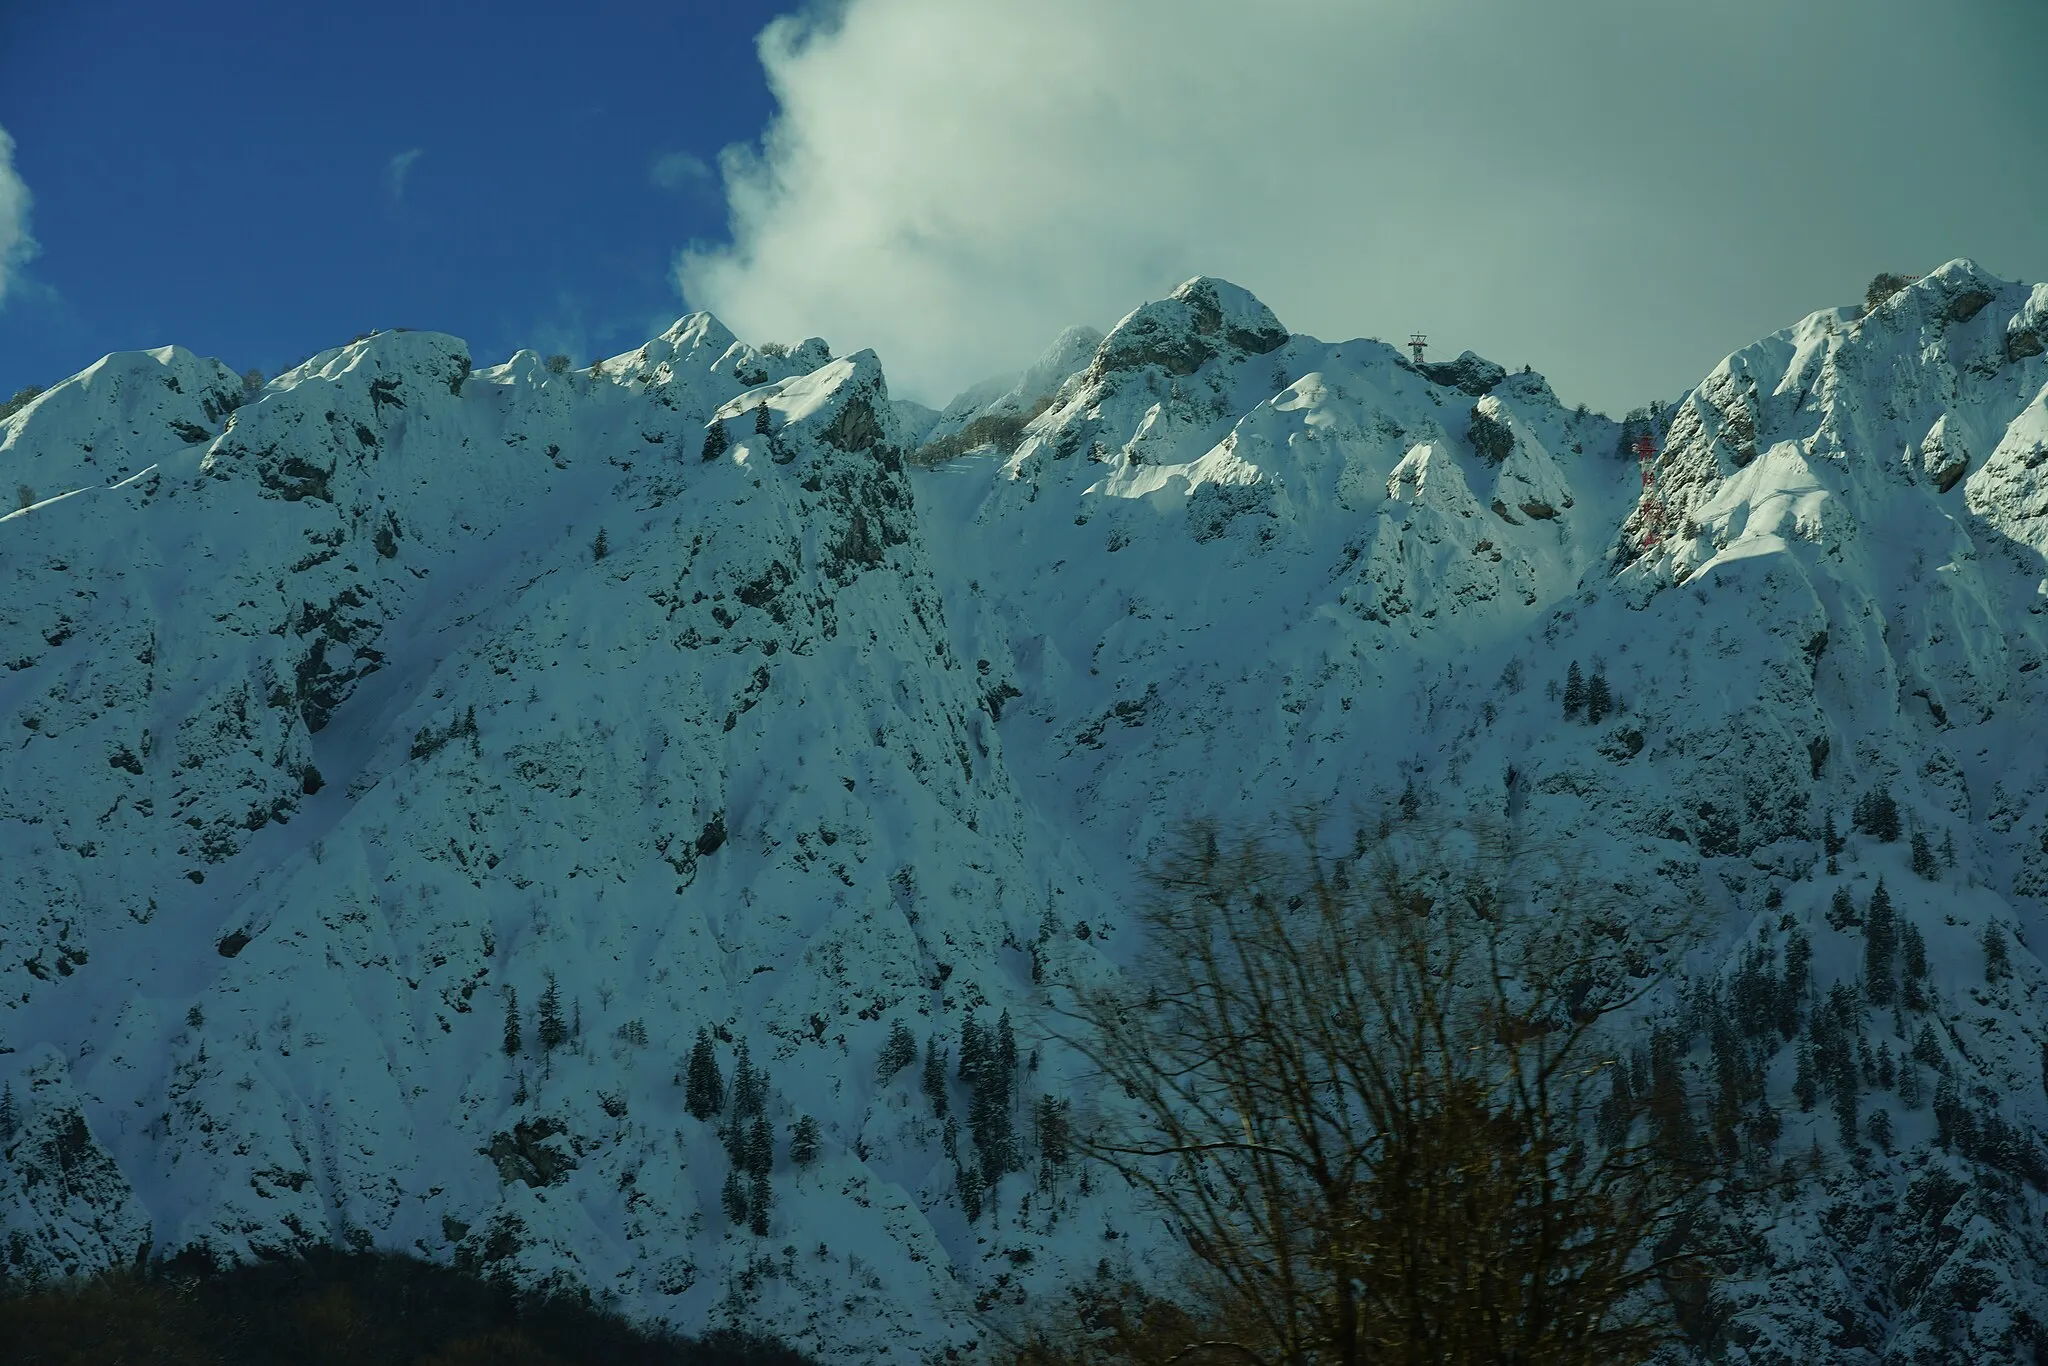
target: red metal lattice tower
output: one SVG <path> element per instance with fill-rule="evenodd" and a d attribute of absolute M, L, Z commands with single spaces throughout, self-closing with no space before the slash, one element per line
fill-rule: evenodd
<path fill-rule="evenodd" d="M 1631 449 L 1638 459 L 1642 481 L 1641 510 L 1642 535 L 1640 544 L 1643 549 L 1651 548 L 1661 542 L 1666 511 L 1655 485 L 1654 462 L 1657 452 L 1654 440 L 1648 433 L 1642 433 L 1632 444 Z"/>
<path fill-rule="evenodd" d="M 1411 334 L 1408 344 L 1413 354 L 1413 360 L 1418 365 L 1423 362 L 1425 349 L 1428 344 L 1426 334 L 1418 332 Z"/>

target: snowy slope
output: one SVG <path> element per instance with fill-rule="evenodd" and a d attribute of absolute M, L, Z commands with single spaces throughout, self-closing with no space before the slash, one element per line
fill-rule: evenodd
<path fill-rule="evenodd" d="M 2044 458 L 2043 298 L 1955 261 L 1873 313 L 1824 312 L 1727 360 L 1671 412 L 1658 474 L 1669 534 L 1644 554 L 1637 473 L 1611 421 L 1564 411 L 1536 375 L 1506 375 L 1474 357 L 1420 371 L 1384 344 L 1276 337 L 1255 300 L 1202 280 L 1125 321 L 1006 466 L 934 472 L 928 523 L 964 654 L 990 658 L 1008 696 L 1001 726 L 1010 763 L 1036 804 L 1082 835 L 1098 868 L 1128 867 L 1190 810 L 1271 823 L 1310 803 L 1373 820 L 1397 798 L 1504 821 L 1529 841 L 1570 848 L 1580 876 L 1650 910 L 1688 909 L 1713 931 L 1693 980 L 1727 991 L 1748 954 L 1780 959 L 1795 933 L 1813 944 L 1813 1000 L 1864 974 L 1862 927 L 1827 920 L 1838 888 L 1866 907 L 1878 880 L 1928 947 L 1930 1011 L 1858 1007 L 1837 1037 L 1860 1039 L 1860 1122 L 1885 1109 L 1895 1153 L 1846 1154 L 1829 1106 L 1798 1108 L 1793 1040 L 1750 1039 L 1738 1050 L 1786 1119 L 1773 1145 L 1739 1129 L 1736 1140 L 1780 1164 L 1822 1152 L 1827 1173 L 1794 1201 L 1731 1211 L 1752 1252 L 1729 1263 L 1717 1344 L 1740 1360 L 2023 1359 L 2048 1312 L 2042 1218 L 2043 970 L 2024 944 L 2044 932 L 2048 811 L 2042 728 Z M 1905 839 L 1889 845 L 1850 831 L 1858 798 L 1884 785 L 1947 867 L 1912 872 Z M 1596 727 L 1564 718 L 1557 694 L 1573 662 L 1608 682 L 1619 710 Z M 1715 1008 L 1691 1008 L 1696 1081 L 1711 1095 Z M 1470 440 L 1474 409 L 1515 438 L 1497 464 Z M 2013 975 L 1989 982 L 1980 938 L 1990 926 L 2008 943 Z M 1926 1028 L 1918 1101 L 1908 1105 L 1897 1076 Z M 1849 844 L 1828 874 L 1821 837 L 1830 817 Z"/>
<path fill-rule="evenodd" d="M 1019 1137 L 1037 1097 L 1073 1091 L 1058 1050 L 1034 1051 L 1046 979 L 1110 970 L 1127 946 L 1117 908 L 1173 823 L 1193 813 L 1268 823 L 1313 803 L 1370 821 L 1398 798 L 1570 844 L 1586 875 L 1649 910 L 1690 909 L 1708 929 L 1679 1017 L 1704 1097 L 1737 1053 L 1783 1130 L 1734 1129 L 1768 1172 L 1823 1154 L 1823 1172 L 1725 1213 L 1750 1250 L 1727 1263 L 1715 1347 L 1735 1360 L 2022 1359 L 2048 1310 L 2039 960 L 2048 862 L 2048 776 L 2038 724 L 2048 586 L 2048 296 L 1953 261 L 1870 314 L 1824 311 L 1729 358 L 1660 420 L 1665 536 L 1649 550 L 1619 427 L 1475 356 L 1420 368 L 1383 342 L 1296 336 L 1244 289 L 1203 278 L 932 413 L 891 399 L 875 356 L 755 350 L 702 314 L 592 372 L 552 375 L 532 352 L 480 370 L 453 337 L 391 332 L 317 356 L 246 402 L 231 371 L 172 349 L 108 357 L 0 426 L 0 462 L 34 505 L 0 520 L 0 991 L 1 1071 L 24 1120 L 0 1149 L 0 1212 L 17 1268 L 88 1267 L 192 1243 L 237 1257 L 321 1239 L 362 1240 L 577 1282 L 688 1329 L 731 1317 L 849 1360 L 914 1359 L 976 1340 L 971 1310 L 1038 1294 L 1157 1243 L 1117 1197 L 1066 1172 L 1009 1174 L 970 1223 L 972 1141 L 932 1112 L 913 1066 L 879 1082 L 875 1063 L 894 1019 L 958 1052 L 962 1021 L 1013 1012 L 1023 1053 Z M 720 1202 L 731 1163 L 714 1125 L 687 1116 L 677 1074 L 699 1028 L 766 1065 L 777 1148 L 768 1235 L 732 1223 Z M 1879 879 L 1928 950 L 1925 1010 L 1835 992 L 1865 972 L 1863 927 L 1830 913 L 1842 888 L 1862 914 Z M 1725 1040 L 1730 983 L 1803 935 L 1814 956 L 1802 1033 Z M 1844 1148 L 1831 1102 L 1799 1107 L 1797 1055 L 1857 1040 L 1868 1057 L 1856 1120 L 1884 1109 L 1895 1137 Z M 905 451 L 990 416 L 1029 421 L 1020 445 L 912 473 Z M 1574 661 L 1619 704 L 1599 725 L 1564 717 L 1556 692 Z M 1850 833 L 1852 807 L 1885 785 L 1909 839 Z M 551 979 L 577 1035 L 543 1060 L 532 1012 Z M 786 1143 L 800 1114 L 821 1121 L 823 1158 L 799 1170 Z M 502 1051 L 507 990 L 518 991 L 525 1052 Z M 2009 941 L 2010 975 L 1987 979 L 1985 927 Z M 1848 841 L 1830 873 L 1820 837 L 1830 817 Z M 1953 858 L 1909 868 L 1911 833 Z"/>
<path fill-rule="evenodd" d="M 119 458 L 146 473 L 9 519 L 6 709 L 14 724 L 5 785 L 7 1062 L 29 1115 L 8 1219 L 29 1267 L 126 1260 L 142 1238 L 242 1257 L 313 1239 L 362 1239 L 505 1264 L 529 1278 L 565 1272 L 640 1311 L 700 1324 L 728 1302 L 782 1325 L 849 1350 L 945 1336 L 969 1294 L 949 1268 L 974 1259 L 937 1120 L 873 1074 L 891 1018 L 948 1030 L 1024 996 L 1028 943 L 1056 907 L 1089 916 L 1085 875 L 1014 797 L 975 680 L 951 656 L 875 358 L 866 352 L 740 389 L 718 325 L 698 317 L 594 379 L 548 374 L 531 353 L 474 373 L 458 341 L 429 333 L 385 334 L 319 357 L 278 380 L 205 445 L 131 444 Z M 697 1029 L 709 1027 L 767 1067 L 779 1145 L 799 1112 L 822 1119 L 826 1156 L 808 1172 L 778 1171 L 771 1237 L 735 1231 L 718 1203 L 728 1162 L 711 1127 L 684 1116 L 674 1077 Z M 581 1034 L 547 1065 L 499 1050 L 508 987 L 533 1011 L 552 973 Z M 90 1189 L 39 1180 L 34 1134 L 83 1108 L 102 1175 Z M 49 480 L 75 430 L 35 412 L 11 434 L 14 465 Z M 723 459 L 698 458 L 714 404 L 733 441 Z"/>

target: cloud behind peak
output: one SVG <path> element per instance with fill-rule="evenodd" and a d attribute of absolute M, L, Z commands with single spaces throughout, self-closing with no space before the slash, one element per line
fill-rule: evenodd
<path fill-rule="evenodd" d="M 1104 325 L 1194 274 L 1218 274 L 1254 291 L 1295 327 L 1332 338 L 1426 330 L 1446 344 L 1546 369 L 1567 396 L 1616 407 L 1676 392 L 1730 349 L 1813 308 L 1857 298 L 1868 275 L 1973 253 L 2008 275 L 2048 269 L 2017 229 L 1955 240 L 1958 195 L 2031 196 L 2038 223 L 2048 192 L 2012 175 L 2031 126 L 1989 93 L 2032 88 L 2016 68 L 2036 19 L 1930 10 L 1909 0 L 1816 0 L 1792 12 L 1769 0 L 1706 7 L 1575 0 L 1537 7 L 1478 0 L 1272 0 L 1256 8 L 1210 0 L 1044 0 L 1027 7 L 945 0 L 846 0 L 820 16 L 779 19 L 761 34 L 758 51 L 781 109 L 756 146 L 729 149 L 721 160 L 733 240 L 681 254 L 675 272 L 685 297 L 751 337 L 791 339 L 817 333 L 881 351 L 895 386 L 928 402 L 1023 363 L 1069 323 Z M 1826 73 L 1882 70 L 1911 51 L 1918 76 L 1893 97 L 1846 118 L 1844 85 Z M 1787 219 L 1798 206 L 1865 202 L 1882 192 L 1886 212 Z M 1948 154 L 1917 156 L 1937 128 Z"/>
<path fill-rule="evenodd" d="M 14 166 L 15 142 L 4 128 L 0 128 L 0 305 L 4 303 L 10 288 L 17 278 L 20 267 L 37 252 L 37 244 L 29 232 L 30 212 L 34 198 Z"/>

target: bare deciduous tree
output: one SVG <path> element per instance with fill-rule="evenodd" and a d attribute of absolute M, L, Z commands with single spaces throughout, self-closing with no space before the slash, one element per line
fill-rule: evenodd
<path fill-rule="evenodd" d="M 1306 823 L 1292 852 L 1252 838 L 1222 849 L 1214 830 L 1197 826 L 1156 876 L 1146 958 L 1127 987 L 1079 992 L 1074 1042 L 1129 1105 L 1106 1108 L 1076 1141 L 1154 1200 L 1191 1258 L 1186 1296 L 1167 1302 L 1106 1284 L 1077 1292 L 1078 1315 L 1063 1329 L 1036 1329 L 1014 1352 L 1019 1362 L 1522 1364 L 1640 1362 L 1674 1334 L 1673 1296 L 1697 1303 L 1702 1270 L 1685 1237 L 1709 1174 L 1693 1160 L 1683 1097 L 1616 1083 L 1615 1023 L 1646 997 L 1671 937 L 1584 899 L 1546 894 L 1504 841 L 1454 831 L 1419 837 L 1411 824 L 1348 857 L 1331 858 Z"/>

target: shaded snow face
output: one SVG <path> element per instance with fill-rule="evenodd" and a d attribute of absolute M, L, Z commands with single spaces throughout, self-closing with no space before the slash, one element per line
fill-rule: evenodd
<path fill-rule="evenodd" d="M 10 1039 L 55 1045 L 1 1066 L 28 1118 L 8 1161 L 34 1192 L 6 1216 L 43 1268 L 118 1264 L 149 1242 L 245 1258 L 330 1239 L 392 1245 L 615 1290 L 633 1311 L 700 1324 L 745 1281 L 760 1312 L 790 1323 L 854 1299 L 866 1324 L 835 1342 L 952 1341 L 968 1294 L 946 1268 L 975 1262 L 944 1129 L 910 1076 L 878 1084 L 873 1058 L 893 1019 L 944 1037 L 1032 997 L 1031 970 L 1094 952 L 1072 924 L 1111 925 L 1080 866 L 1026 813 L 1007 777 L 981 679 L 953 655 L 878 362 L 810 356 L 748 388 L 724 330 L 701 316 L 592 373 L 551 374 L 531 353 L 479 370 L 453 337 L 389 333 L 313 358 L 190 445 L 164 421 L 93 453 L 137 473 L 9 519 L 6 706 L 15 736 L 1 800 Z M 768 1243 L 729 1219 L 720 1196 L 731 1163 L 716 1125 L 689 1116 L 673 1079 L 699 1029 L 713 1030 L 728 1074 L 743 1043 L 766 1074 L 774 1156 Z M 59 391 L 9 433 L 11 458 L 38 467 L 108 425 Z M 821 1158 L 802 1172 L 787 1162 L 788 1131 L 803 1114 L 821 1121 Z M 552 983 L 568 1038 L 543 1058 L 536 1009 Z M 63 1134 L 78 1136 L 70 1186 L 35 1183 Z M 802 1262 L 749 1272 L 761 1249 L 801 1244 Z M 505 1016 L 516 991 L 523 1052 L 504 1053 Z M 712 421 L 730 434 L 716 458 L 702 457 Z"/>
<path fill-rule="evenodd" d="M 1799 1107 L 1795 1040 L 1745 1034 L 1740 1067 L 1699 1041 L 1694 1080 L 1750 1074 L 1782 1121 L 1769 1160 L 1822 1151 L 1828 1169 L 1752 1229 L 1754 1255 L 1719 1293 L 1752 1361 L 1819 1342 L 2016 1361 L 2027 1321 L 2048 1321 L 2042 1201 L 2024 1157 L 2045 1120 L 2035 935 L 2048 885 L 2048 779 L 2041 748 L 2048 297 L 1954 261 L 1868 314 L 1822 312 L 1729 358 L 1657 421 L 1662 537 L 1646 549 L 1638 472 L 1613 421 L 1561 408 L 1544 380 L 1473 357 L 1419 368 L 1385 343 L 1294 337 L 1245 290 L 1203 278 L 933 413 L 891 400 L 876 356 L 749 347 L 701 313 L 592 371 L 553 375 L 532 352 L 480 370 L 453 337 L 387 333 L 319 355 L 245 402 L 225 369 L 174 350 L 108 358 L 0 427 L 0 455 L 35 504 L 0 521 L 0 744 L 0 983 L 20 1137 L 0 1144 L 24 1266 L 85 1268 L 185 1244 L 243 1257 L 329 1239 L 411 1248 L 538 1282 L 610 1287 L 625 1308 L 694 1329 L 736 1317 L 852 1360 L 969 1345 L 974 1302 L 1048 1296 L 1101 1262 L 1162 1275 L 1161 1237 L 1120 1195 L 1035 1166 L 1026 1115 L 1086 1088 L 1044 1029 L 1052 983 L 1115 971 L 1145 867 L 1188 815 L 1264 827 L 1319 806 L 1343 840 L 1407 810 L 1499 823 L 1626 908 L 1696 919 L 1688 997 L 1811 947 L 1803 1014 L 1851 1043 L 1861 1117 L 1884 1110 L 1892 1137 L 1845 1144 L 1831 1101 Z M 1009 1010 L 1028 1058 L 1011 1105 L 1023 1157 L 975 1211 L 959 1183 L 983 1158 L 955 1078 L 946 1125 L 910 1068 L 877 1075 L 893 1020 L 958 1055 L 963 1024 Z M 731 1115 L 694 1117 L 679 1077 L 701 1029 L 730 1082 L 742 1043 L 767 1074 L 766 1234 L 728 1215 Z M 1863 921 L 1879 878 L 1929 963 L 1913 1008 L 1872 1002 Z M 1024 420 L 1017 446 L 911 472 L 905 449 L 988 416 Z M 1880 787 L 1899 805 L 1901 840 L 1852 829 L 1851 813 Z M 786 1140 L 802 1115 L 820 1121 L 821 1158 L 799 1169 Z M 1604 701 L 1565 708 L 1572 666 Z M 541 1052 L 543 996 L 566 1036 Z M 2009 973 L 1986 972 L 1986 935 L 2006 946 Z"/>

